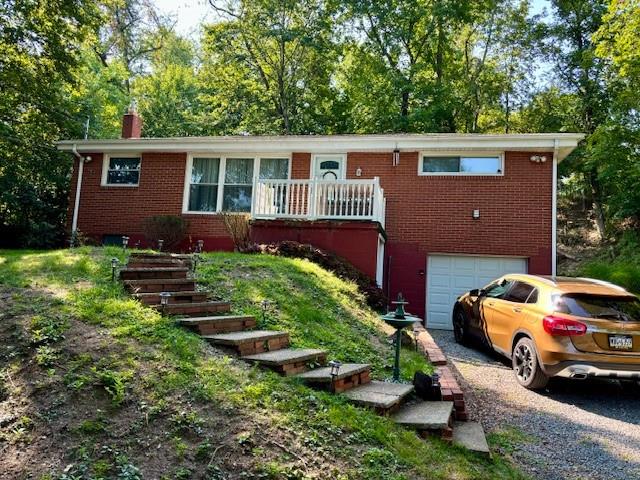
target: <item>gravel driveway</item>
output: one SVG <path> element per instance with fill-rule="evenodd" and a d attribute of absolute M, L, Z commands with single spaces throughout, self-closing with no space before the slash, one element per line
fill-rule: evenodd
<path fill-rule="evenodd" d="M 431 334 L 464 379 L 465 394 L 472 417 L 482 423 L 487 433 L 495 433 L 494 438 L 505 454 L 510 454 L 515 463 L 534 478 L 549 479 L 640 479 L 640 394 L 631 392 L 614 381 L 553 379 L 546 391 L 540 393 L 528 391 L 517 384 L 509 365 L 498 356 L 479 347 L 465 348 L 455 343 L 452 332 L 431 330 Z"/>

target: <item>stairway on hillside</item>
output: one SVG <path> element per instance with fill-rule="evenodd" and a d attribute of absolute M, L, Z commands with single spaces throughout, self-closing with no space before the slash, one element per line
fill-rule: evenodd
<path fill-rule="evenodd" d="M 196 280 L 191 275 L 192 260 L 190 256 L 164 253 L 131 253 L 127 266 L 120 271 L 120 277 L 131 294 L 141 302 L 168 315 L 176 315 L 181 325 L 196 332 L 213 345 L 231 350 L 243 360 L 271 370 L 285 376 L 294 376 L 312 387 L 343 395 L 352 403 L 375 410 L 378 414 L 389 415 L 399 424 L 415 430 L 421 435 L 437 435 L 448 440 L 454 438 L 453 425 L 453 402 L 446 401 L 431 402 L 413 399 L 413 385 L 371 380 L 371 365 L 360 363 L 340 364 L 338 369 L 327 365 L 328 353 L 324 350 L 291 348 L 288 333 L 284 331 L 258 330 L 256 319 L 252 316 L 231 314 L 231 303 L 224 301 L 210 300 L 207 292 L 197 290 Z M 170 292 L 166 305 L 162 305 L 161 292 Z M 472 430 L 477 437 L 477 428 L 471 424 L 460 431 Z M 488 454 L 488 447 L 481 445 L 480 451 Z M 462 436 L 459 443 L 465 443 Z"/>

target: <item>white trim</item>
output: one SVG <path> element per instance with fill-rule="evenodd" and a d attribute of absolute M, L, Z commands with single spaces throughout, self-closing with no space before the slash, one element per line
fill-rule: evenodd
<path fill-rule="evenodd" d="M 385 245 L 386 243 L 384 237 L 380 234 L 378 235 L 377 246 L 376 271 L 376 282 L 379 288 L 383 288 L 384 272 L 384 261 Z"/>
<path fill-rule="evenodd" d="M 73 152 L 78 160 L 78 170 L 76 190 L 74 202 L 74 207 L 72 219 L 72 232 L 76 233 L 79 213 L 80 198 L 82 185 L 84 164 L 85 162 L 85 158 L 78 154 L 78 153 L 74 145 Z"/>
<path fill-rule="evenodd" d="M 501 177 L 505 175 L 505 156 L 504 152 L 475 151 L 476 152 L 470 151 L 445 152 L 439 151 L 420 151 L 418 157 L 418 176 L 478 176 Z M 500 173 L 489 173 L 457 172 L 423 172 L 423 160 L 425 156 L 430 157 L 485 157 L 490 158 L 499 157 L 501 164 Z"/>
<path fill-rule="evenodd" d="M 552 224 L 551 253 L 551 272 L 554 277 L 557 273 L 557 180 L 558 150 L 558 143 L 556 139 L 554 149 L 552 166 L 553 170 L 552 175 Z"/>
<path fill-rule="evenodd" d="M 152 152 L 224 152 L 243 153 L 252 152 L 259 153 L 288 151 L 295 152 L 322 153 L 336 153 L 377 151 L 390 152 L 397 148 L 403 151 L 437 150 L 442 151 L 506 151 L 551 152 L 557 140 L 559 162 L 563 159 L 576 147 L 578 142 L 584 138 L 584 134 L 576 133 L 542 133 L 538 134 L 399 134 L 377 135 L 324 135 L 256 136 L 186 137 L 101 140 L 66 140 L 57 143 L 59 150 L 70 151 L 75 142 L 79 151 L 88 153 L 103 152 L 139 151 Z"/>
<path fill-rule="evenodd" d="M 252 180 L 253 180 L 252 186 L 256 186 L 256 182 L 259 177 L 260 159 L 265 158 L 276 158 L 287 159 L 288 163 L 288 180 L 291 180 L 292 166 L 292 154 L 288 153 L 270 152 L 266 153 L 232 152 L 221 153 L 211 152 L 198 152 L 187 153 L 183 194 L 182 210 L 182 214 L 191 215 L 216 215 L 223 211 L 222 206 L 224 195 L 224 182 L 226 170 L 226 162 L 227 158 L 245 158 L 254 160 Z M 188 209 L 189 201 L 191 170 L 192 171 L 194 157 L 201 158 L 216 158 L 220 159 L 218 178 L 218 188 L 215 211 L 191 211 Z M 254 196 L 252 191 L 252 205 Z"/>
<path fill-rule="evenodd" d="M 322 152 L 312 154 L 310 169 L 310 174 L 309 179 L 315 179 L 316 172 L 316 168 L 318 165 L 318 159 L 324 156 L 337 157 L 341 157 L 340 166 L 340 176 L 337 180 L 346 180 L 347 164 L 347 160 L 348 156 L 345 152 L 339 153 L 326 153 Z"/>
<path fill-rule="evenodd" d="M 142 152 L 135 153 L 131 152 L 118 152 L 117 155 L 105 153 L 102 160 L 101 187 L 132 188 L 139 187 L 142 173 Z M 108 173 L 111 158 L 139 158 L 138 183 L 134 184 L 115 184 L 107 183 Z"/>
<path fill-rule="evenodd" d="M 474 254 L 463 253 L 451 252 L 446 253 L 440 252 L 429 252 L 426 256 L 455 256 L 478 257 L 483 257 L 481 258 L 488 257 L 503 258 L 524 259 L 528 259 L 531 257 L 519 255 L 512 255 L 490 254 L 482 254 L 484 253 Z"/>

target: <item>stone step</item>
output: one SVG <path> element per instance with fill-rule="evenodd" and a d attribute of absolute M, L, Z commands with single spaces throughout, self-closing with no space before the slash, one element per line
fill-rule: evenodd
<path fill-rule="evenodd" d="M 423 436 L 431 434 L 436 434 L 441 436 L 445 439 L 450 439 L 452 434 L 451 426 L 453 407 L 453 402 L 447 401 L 423 401 L 412 404 L 408 404 L 402 407 L 392 418 L 396 423 L 405 427 L 413 429 Z"/>
<path fill-rule="evenodd" d="M 128 280 L 124 281 L 125 286 L 131 293 L 150 293 L 169 292 L 194 291 L 196 286 L 195 280 L 186 278 L 181 279 L 158 279 L 136 280 Z"/>
<path fill-rule="evenodd" d="M 159 279 L 168 279 L 187 278 L 189 269 L 185 267 L 161 267 L 157 268 L 124 268 L 120 270 L 120 279 L 125 280 Z"/>
<path fill-rule="evenodd" d="M 345 393 L 345 396 L 353 403 L 357 405 L 372 408 L 378 413 L 384 415 L 395 411 L 414 390 L 413 385 L 398 383 L 377 381 L 373 381 L 365 385 L 359 386 Z"/>
<path fill-rule="evenodd" d="M 168 257 L 163 257 L 161 258 L 130 258 L 127 264 L 127 268 L 149 268 L 172 267 L 191 267 L 191 261 L 186 259 L 180 259 Z"/>
<path fill-rule="evenodd" d="M 150 259 L 167 258 L 183 260 L 188 260 L 193 257 L 189 254 L 178 254 L 166 252 L 132 252 L 129 254 L 129 258 L 136 259 Z"/>
<path fill-rule="evenodd" d="M 256 327 L 256 320 L 254 316 L 238 315 L 228 315 L 224 316 L 208 316 L 179 319 L 179 324 L 196 331 L 201 335 L 205 336 L 228 332 L 236 332 L 251 329 Z"/>
<path fill-rule="evenodd" d="M 370 382 L 370 364 L 365 364 L 347 363 L 341 365 L 334 379 L 331 375 L 331 367 L 318 368 L 298 375 L 296 376 L 311 386 L 331 391 L 335 393 L 340 393 Z"/>
<path fill-rule="evenodd" d="M 482 425 L 477 422 L 454 422 L 453 427 L 453 443 L 460 445 L 470 450 L 486 456 L 490 456 L 490 451 Z"/>
<path fill-rule="evenodd" d="M 166 315 L 177 315 L 194 317 L 217 313 L 225 313 L 231 311 L 231 306 L 229 302 L 223 301 L 205 301 L 207 302 L 184 303 L 179 303 L 169 304 L 165 306 L 157 305 L 152 305 L 150 306 Z"/>
<path fill-rule="evenodd" d="M 169 304 L 177 304 L 199 302 L 203 302 L 207 300 L 209 293 L 205 291 L 180 291 L 178 292 L 171 292 L 171 295 L 168 299 Z M 141 293 L 133 294 L 133 297 L 137 299 L 142 303 L 148 305 L 157 305 L 161 303 L 160 292 L 156 292 L 152 293 Z"/>
<path fill-rule="evenodd" d="M 241 357 L 243 360 L 256 363 L 275 371 L 286 376 L 294 375 L 309 370 L 309 364 L 317 364 L 324 365 L 326 362 L 327 351 L 313 349 L 284 349 L 274 351 Z"/>
<path fill-rule="evenodd" d="M 278 350 L 285 348 L 289 346 L 289 336 L 287 332 L 279 331 L 255 330 L 257 331 L 245 331 L 203 336 L 206 340 L 215 345 L 227 346 L 233 348 L 239 355 L 243 356 Z"/>

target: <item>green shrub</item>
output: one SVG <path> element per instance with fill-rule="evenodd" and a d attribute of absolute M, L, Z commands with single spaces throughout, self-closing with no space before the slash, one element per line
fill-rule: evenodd
<path fill-rule="evenodd" d="M 31 341 L 34 345 L 44 345 L 54 343 L 64 339 L 64 333 L 68 327 L 68 323 L 66 319 L 54 316 L 45 316 L 37 315 L 32 318 L 30 327 Z"/>
<path fill-rule="evenodd" d="M 128 371 L 120 372 L 108 369 L 100 369 L 93 367 L 92 370 L 98 382 L 110 396 L 113 406 L 120 406 L 125 400 L 127 386 L 132 377 L 132 372 Z"/>

